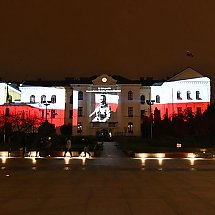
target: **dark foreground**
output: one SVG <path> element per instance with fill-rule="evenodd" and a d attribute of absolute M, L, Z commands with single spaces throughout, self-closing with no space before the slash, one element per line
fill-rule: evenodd
<path fill-rule="evenodd" d="M 27 215 L 32 214 L 65 214 L 107 215 L 153 214 L 211 214 L 215 214 L 215 159 L 163 159 L 148 159 L 144 160 L 127 158 L 112 144 L 106 143 L 101 157 L 94 159 L 74 158 L 70 159 L 56 158 L 40 158 L 36 159 L 26 158 L 27 159 L 20 158 L 0 159 L 0 214 L 8 215 L 17 214 Z"/>

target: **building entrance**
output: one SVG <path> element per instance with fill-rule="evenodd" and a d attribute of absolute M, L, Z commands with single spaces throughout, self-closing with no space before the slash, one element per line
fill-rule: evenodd
<path fill-rule="evenodd" d="M 112 134 L 110 130 L 106 129 L 101 129 L 99 130 L 98 130 L 96 134 L 97 136 L 98 141 L 103 142 L 108 142 L 112 141 Z"/>

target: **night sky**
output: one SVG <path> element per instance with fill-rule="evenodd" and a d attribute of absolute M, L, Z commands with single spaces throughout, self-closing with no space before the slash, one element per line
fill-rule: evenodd
<path fill-rule="evenodd" d="M 45 80 L 55 80 L 67 77 L 76 77 L 98 75 L 105 73 L 111 75 L 120 75 L 132 79 L 151 76 L 157 79 L 165 78 L 181 71 L 187 67 L 191 67 L 206 76 L 213 78 L 215 67 L 215 2 L 211 0 L 162 0 L 76 0 L 0 0 L 0 77 L 4 80 L 26 80 L 41 78 Z M 194 57 L 185 55 L 188 50 L 192 53 Z"/>

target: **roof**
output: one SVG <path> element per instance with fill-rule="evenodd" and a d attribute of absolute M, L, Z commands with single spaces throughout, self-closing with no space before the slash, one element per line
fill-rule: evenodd
<path fill-rule="evenodd" d="M 203 75 L 196 71 L 191 68 L 188 68 L 186 69 L 172 77 L 173 78 L 171 78 L 166 81 L 175 81 L 188 79 L 199 78 L 204 77 Z"/>

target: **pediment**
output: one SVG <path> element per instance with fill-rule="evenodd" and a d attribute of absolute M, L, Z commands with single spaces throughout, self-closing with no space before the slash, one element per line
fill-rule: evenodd
<path fill-rule="evenodd" d="M 98 76 L 96 79 L 92 80 L 93 84 L 96 85 L 115 85 L 117 82 L 118 81 L 112 78 L 112 77 L 105 74 Z"/>
<path fill-rule="evenodd" d="M 173 81 L 184 80 L 188 79 L 201 78 L 204 76 L 191 68 L 188 68 L 184 70 L 168 80 L 169 81 Z"/>

